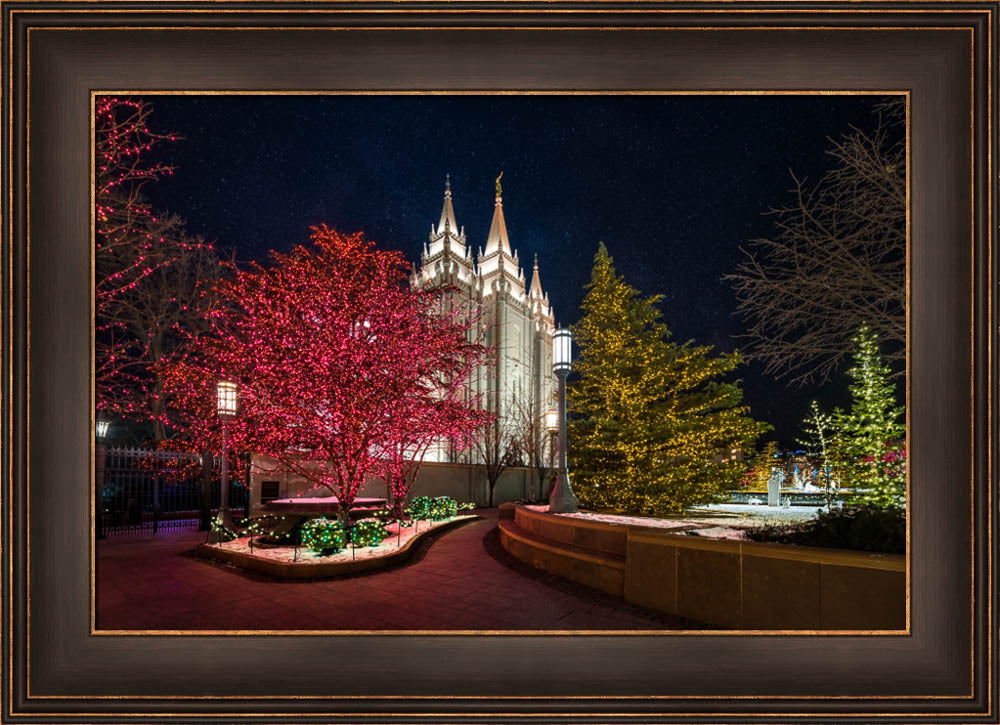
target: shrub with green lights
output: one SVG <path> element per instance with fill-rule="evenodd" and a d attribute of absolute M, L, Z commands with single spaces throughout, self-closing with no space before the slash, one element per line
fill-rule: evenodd
<path fill-rule="evenodd" d="M 378 546 L 388 535 L 388 531 L 382 522 L 374 518 L 368 518 L 357 521 L 354 525 L 352 531 L 352 541 L 355 546 Z"/>
<path fill-rule="evenodd" d="M 238 532 L 228 528 L 224 523 L 221 515 L 217 514 L 211 521 L 211 526 L 210 539 L 215 542 L 225 542 L 235 540 L 239 536 Z"/>
<path fill-rule="evenodd" d="M 386 526 L 394 524 L 402 528 L 407 528 L 413 525 L 413 519 L 410 515 L 408 509 L 388 505 L 376 510 L 372 516 Z"/>
<path fill-rule="evenodd" d="M 454 499 L 448 496 L 435 497 L 422 496 L 414 498 L 407 510 L 412 519 L 439 521 L 448 519 L 457 515 L 460 510 L 466 510 L 474 508 L 474 503 L 459 503 Z"/>
<path fill-rule="evenodd" d="M 295 528 L 299 519 L 295 517 L 287 517 L 283 515 L 271 514 L 267 514 L 260 516 L 254 517 L 243 522 L 246 532 L 253 541 L 253 537 L 259 537 L 258 543 L 273 544 L 283 544 L 293 543 L 295 536 Z"/>
<path fill-rule="evenodd" d="M 325 555 L 336 553 L 343 549 L 346 539 L 343 526 L 340 521 L 323 518 L 317 518 L 306 522 L 300 528 L 302 544 L 312 551 Z"/>
<path fill-rule="evenodd" d="M 450 497 L 437 497 L 431 500 L 429 514 L 429 518 L 434 521 L 447 519 L 457 515 L 458 507 L 458 503 Z"/>
<path fill-rule="evenodd" d="M 418 496 L 413 499 L 405 510 L 408 515 L 413 519 L 418 520 L 425 520 L 429 518 L 430 510 L 432 501 L 431 497 L 425 496 Z"/>

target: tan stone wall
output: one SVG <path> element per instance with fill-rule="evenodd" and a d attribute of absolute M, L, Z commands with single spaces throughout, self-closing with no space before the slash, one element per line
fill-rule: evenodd
<path fill-rule="evenodd" d="M 704 538 L 660 532 L 653 529 L 602 524 L 546 514 L 516 507 L 514 521 L 501 520 L 501 540 L 511 553 L 541 569 L 623 596 L 628 601 L 657 610 L 728 628 L 759 630 L 843 630 L 866 631 L 903 630 L 906 626 L 906 569 L 904 556 Z M 618 585 L 612 573 L 622 557 L 623 577 Z"/>
<path fill-rule="evenodd" d="M 425 462 L 421 467 L 411 490 L 411 497 L 423 495 L 432 496 L 450 496 L 461 502 L 473 502 L 480 506 L 486 506 L 488 501 L 487 479 L 482 467 L 478 465 Z M 278 480 L 281 498 L 294 497 L 309 486 L 300 477 L 286 473 L 268 473 L 264 470 L 272 465 L 264 457 L 256 457 L 252 481 L 252 501 L 255 509 L 260 507 L 261 482 Z M 528 494 L 528 482 L 529 468 L 510 468 L 503 473 L 496 486 L 494 504 L 525 499 Z M 387 497 L 386 484 L 380 479 L 374 478 L 367 481 L 358 494 L 362 497 Z M 538 497 L 538 475 L 536 470 L 534 485 L 535 496 Z"/>
<path fill-rule="evenodd" d="M 625 569 L 625 557 L 589 550 L 559 541 L 554 545 L 540 535 L 523 529 L 509 518 L 500 522 L 501 543 L 511 554 L 537 568 L 620 597 L 623 593 Z"/>
<path fill-rule="evenodd" d="M 594 522 L 540 514 L 520 506 L 515 509 L 515 520 L 519 527 L 546 538 L 584 548 L 595 552 L 615 555 L 624 557 L 626 553 L 627 537 L 627 528 Z"/>

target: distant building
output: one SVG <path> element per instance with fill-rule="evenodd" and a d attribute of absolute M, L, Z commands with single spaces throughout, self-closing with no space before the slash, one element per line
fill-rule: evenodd
<path fill-rule="evenodd" d="M 484 406 L 498 416 L 496 426 L 523 427 L 528 415 L 544 432 L 546 412 L 555 408 L 556 383 L 552 368 L 554 317 L 548 296 L 542 289 L 536 253 L 530 285 L 526 286 L 517 251 L 512 251 L 504 218 L 500 182 L 498 177 L 493 217 L 484 248 L 479 247 L 474 257 L 464 229 L 457 224 L 452 199 L 450 180 L 446 181 L 443 206 L 438 224 L 432 224 L 429 236 L 411 280 L 412 286 L 426 288 L 450 285 L 456 289 L 446 301 L 454 309 L 479 310 L 481 328 L 470 333 L 495 349 L 495 356 L 490 365 L 479 370 L 471 386 L 471 394 L 484 402 Z M 424 461 L 479 463 L 475 451 L 456 451 L 443 444 L 428 452 Z"/>

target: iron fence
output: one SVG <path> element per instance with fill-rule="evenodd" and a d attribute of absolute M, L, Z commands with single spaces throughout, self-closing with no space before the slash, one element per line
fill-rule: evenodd
<path fill-rule="evenodd" d="M 804 506 L 821 507 L 827 504 L 825 492 L 820 491 L 791 491 L 781 490 L 782 505 L 786 503 L 791 506 Z M 766 505 L 768 500 L 768 492 L 750 491 L 730 491 L 728 503 L 739 504 L 759 504 Z M 838 505 L 843 505 L 856 499 L 852 492 L 841 490 L 837 490 L 832 496 L 833 502 Z"/>
<path fill-rule="evenodd" d="M 195 454 L 148 450 L 139 448 L 105 448 L 104 453 L 103 480 L 101 486 L 102 527 L 104 535 L 147 532 L 158 533 L 161 529 L 198 528 L 201 514 L 203 477 L 201 457 Z M 246 505 L 248 490 L 241 480 L 229 480 L 229 511 L 242 511 Z M 217 510 L 220 503 L 220 469 L 218 457 L 213 457 L 210 488 L 210 509 Z M 101 468 L 99 461 L 97 468 L 100 476 Z"/>

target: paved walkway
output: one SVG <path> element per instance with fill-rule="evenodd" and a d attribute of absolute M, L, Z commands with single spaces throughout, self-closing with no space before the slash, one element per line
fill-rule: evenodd
<path fill-rule="evenodd" d="M 492 630 L 695 629 L 704 625 L 633 606 L 621 599 L 538 571 L 511 557 L 499 544 L 495 508 L 475 512 L 484 517 L 426 540 L 408 564 L 374 573 L 323 581 L 290 582 L 274 580 L 196 557 L 190 552 L 204 540 L 204 533 L 189 530 L 152 535 L 114 536 L 97 542 L 97 629 L 149 629 L 216 630 L 241 629 L 398 630 Z"/>

